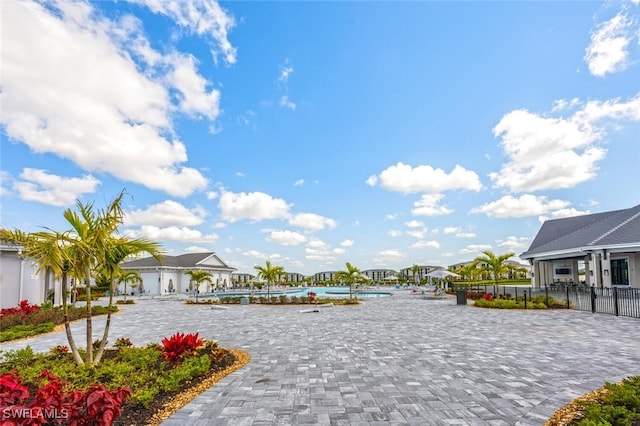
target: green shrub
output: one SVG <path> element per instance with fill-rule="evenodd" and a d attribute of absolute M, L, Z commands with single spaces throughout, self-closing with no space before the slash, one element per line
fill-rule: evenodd
<path fill-rule="evenodd" d="M 34 325 L 29 324 L 27 325 L 17 325 L 12 327 L 7 330 L 0 331 L 0 342 L 4 342 L 13 340 L 21 338 L 29 337 L 44 333 L 50 332 L 54 329 L 55 325 L 52 321 L 40 324 Z"/>

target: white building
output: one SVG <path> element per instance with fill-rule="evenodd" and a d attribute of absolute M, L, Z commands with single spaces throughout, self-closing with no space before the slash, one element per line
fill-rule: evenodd
<path fill-rule="evenodd" d="M 212 284 L 202 283 L 198 289 L 201 293 L 207 291 L 208 286 L 229 288 L 233 286 L 232 275 L 236 268 L 230 267 L 212 251 L 203 253 L 192 253 L 175 256 L 163 256 L 161 262 L 152 257 L 145 258 L 124 263 L 120 266 L 124 270 L 136 270 L 143 280 L 141 288 L 146 295 L 158 295 L 174 293 L 185 293 L 195 290 L 186 272 L 194 270 L 209 271 L 212 276 Z"/>
<path fill-rule="evenodd" d="M 577 282 L 582 278 L 588 286 L 603 287 L 640 288 L 640 204 L 633 208 L 545 221 L 528 250 L 519 256 L 532 264 L 532 283 L 536 288 L 558 282 Z"/>
<path fill-rule="evenodd" d="M 53 291 L 57 292 L 56 299 L 59 299 L 60 287 L 59 282 L 54 281 L 52 275 L 44 272 L 37 273 L 38 267 L 33 262 L 26 258 L 21 257 L 21 248 L 14 245 L 0 245 L 0 308 L 8 308 L 15 307 L 21 300 L 27 300 L 32 304 L 40 305 L 46 300 L 47 296 L 53 296 Z M 61 300 L 53 300 L 58 304 Z"/>

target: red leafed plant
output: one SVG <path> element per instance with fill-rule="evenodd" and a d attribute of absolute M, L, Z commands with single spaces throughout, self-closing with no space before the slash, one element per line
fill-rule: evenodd
<path fill-rule="evenodd" d="M 162 339 L 162 347 L 160 347 L 163 356 L 168 362 L 175 363 L 180 362 L 184 357 L 193 353 L 200 347 L 204 345 L 205 341 L 203 338 L 198 337 L 198 333 L 192 333 L 188 334 L 180 333 L 176 333 L 170 337 Z"/>
<path fill-rule="evenodd" d="M 489 293 L 485 293 L 487 294 L 484 294 L 483 298 L 487 301 L 493 301 L 493 296 Z"/>
<path fill-rule="evenodd" d="M 310 290 L 307 294 L 308 297 L 310 302 L 313 303 L 315 299 L 316 295 L 316 293 L 311 291 Z"/>
<path fill-rule="evenodd" d="M 27 387 L 23 385 L 20 377 L 16 373 L 0 374 L 0 407 L 4 426 L 33 425 L 110 426 L 121 411 L 121 406 L 132 392 L 127 388 L 121 388 L 114 390 L 107 390 L 103 384 L 94 384 L 85 390 L 63 391 L 66 383 L 45 369 L 39 378 L 47 382 L 36 389 L 33 397 Z"/>
<path fill-rule="evenodd" d="M 17 307 L 9 308 L 5 308 L 0 310 L 0 317 L 7 315 L 15 314 L 19 314 L 23 316 L 23 317 L 31 313 L 39 310 L 41 308 L 35 304 L 31 304 L 25 299 L 18 303 Z"/>

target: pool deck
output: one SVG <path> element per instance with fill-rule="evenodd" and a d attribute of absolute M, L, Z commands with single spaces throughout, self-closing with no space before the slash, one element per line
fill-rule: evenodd
<path fill-rule="evenodd" d="M 222 347 L 243 349 L 253 356 L 249 364 L 228 376 L 177 412 L 163 425 L 506 425 L 541 425 L 559 408 L 576 397 L 602 386 L 606 381 L 615 382 L 631 375 L 640 375 L 640 320 L 578 311 L 516 311 L 492 310 L 456 305 L 455 298 L 428 300 L 407 290 L 392 290 L 393 296 L 367 299 L 359 306 L 334 306 L 305 314 L 300 306 L 229 305 L 227 309 L 213 309 L 209 306 L 186 305 L 173 298 L 141 300 L 136 305 L 121 306 L 123 312 L 113 317 L 109 341 L 128 336 L 136 346 L 158 341 L 177 332 L 197 332 L 205 338 L 217 340 Z M 67 343 L 63 332 L 1 345 L 0 350 L 18 349 L 29 345 L 36 351 L 46 351 L 53 346 Z M 83 341 L 84 322 L 72 325 L 77 341 Z M 101 334 L 104 321 L 99 317 L 93 322 L 96 338 Z"/>

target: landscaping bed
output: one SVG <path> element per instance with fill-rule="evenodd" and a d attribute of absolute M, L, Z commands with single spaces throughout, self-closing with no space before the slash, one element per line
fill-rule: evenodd
<path fill-rule="evenodd" d="M 76 365 L 66 346 L 56 346 L 47 354 L 36 354 L 30 348 L 0 353 L 0 406 L 3 410 L 3 415 L 13 416 L 18 425 L 24 423 L 24 409 L 53 416 L 50 424 L 70 424 L 78 417 L 80 424 L 128 425 L 159 424 L 199 394 L 224 377 L 247 363 L 250 358 L 245 352 L 229 349 L 219 348 L 216 342 L 203 340 L 196 334 L 178 334 L 162 340 L 162 344 L 151 344 L 144 347 L 133 347 L 127 339 L 117 339 L 115 348 L 109 348 L 100 363 L 94 366 Z"/>

